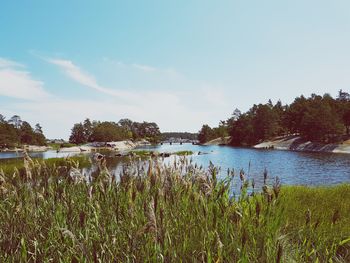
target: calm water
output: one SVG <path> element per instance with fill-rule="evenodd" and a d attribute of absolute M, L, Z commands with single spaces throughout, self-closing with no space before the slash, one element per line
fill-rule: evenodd
<path fill-rule="evenodd" d="M 260 150 L 245 148 L 236 148 L 225 146 L 203 146 L 187 144 L 181 145 L 162 145 L 145 147 L 141 149 L 154 150 L 160 152 L 173 152 L 187 150 L 192 150 L 195 154 L 190 157 L 196 163 L 204 167 L 208 167 L 210 161 L 215 165 L 221 167 L 221 176 L 224 177 L 228 168 L 234 168 L 237 175 L 240 169 L 244 169 L 251 179 L 254 178 L 257 186 L 261 185 L 263 180 L 263 172 L 266 167 L 270 180 L 278 176 L 281 180 L 282 184 L 305 185 L 332 185 L 346 182 L 350 184 L 350 155 L 345 154 L 311 153 L 295 152 L 271 150 Z M 49 151 L 44 153 L 30 153 L 34 157 L 44 158 L 63 157 L 71 155 L 73 153 L 57 153 L 54 151 Z M 121 159 L 116 157 L 114 158 L 108 158 L 110 168 L 117 172 L 122 163 Z M 0 153 L 0 159 L 20 157 L 14 153 Z M 173 158 L 166 158 L 164 162 L 171 162 Z M 199 155 L 198 152 L 205 153 Z"/>

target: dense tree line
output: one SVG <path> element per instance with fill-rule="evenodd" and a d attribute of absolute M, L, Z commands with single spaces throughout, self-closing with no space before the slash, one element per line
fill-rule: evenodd
<path fill-rule="evenodd" d="M 157 124 L 153 122 L 134 122 L 128 119 L 121 119 L 118 123 L 114 122 L 89 121 L 91 120 L 86 118 L 83 122 L 74 124 L 71 133 L 69 140 L 71 143 L 80 144 L 90 142 L 102 142 L 117 141 L 129 139 L 135 140 L 140 139 L 146 139 L 153 143 L 157 142 L 161 139 L 161 134 L 159 128 Z"/>
<path fill-rule="evenodd" d="M 215 128 L 211 128 L 207 125 L 203 125 L 198 137 L 201 142 L 205 142 L 222 136 L 222 132 L 224 131 L 231 136 L 231 145 L 252 145 L 277 136 L 298 135 L 304 139 L 316 142 L 329 143 L 341 141 L 349 137 L 350 127 L 350 97 L 348 93 L 340 90 L 338 95 L 335 99 L 328 94 L 322 96 L 314 94 L 307 98 L 303 96 L 298 97 L 289 105 L 282 105 L 281 100 L 274 104 L 270 100 L 265 104 L 253 105 L 247 112 L 243 113 L 236 109 L 229 119 L 220 123 L 219 127 Z"/>
<path fill-rule="evenodd" d="M 46 145 L 46 139 L 43 133 L 41 125 L 37 123 L 33 129 L 28 122 L 22 120 L 18 115 L 14 115 L 14 116 L 7 120 L 1 113 L 0 116 L 0 148 L 9 148 L 17 146 L 17 147 L 24 144 L 29 145 Z"/>
<path fill-rule="evenodd" d="M 197 140 L 198 135 L 197 133 L 181 132 L 165 132 L 161 134 L 162 136 L 162 140 L 167 140 L 171 138 L 185 139 L 192 140 Z"/>
<path fill-rule="evenodd" d="M 224 138 L 229 135 L 228 131 L 228 127 L 226 122 L 225 121 L 221 121 L 219 126 L 214 128 L 212 128 L 208 125 L 207 124 L 203 125 L 201 130 L 199 131 L 197 139 L 198 139 L 200 143 L 204 143 L 211 140 L 218 138 Z"/>

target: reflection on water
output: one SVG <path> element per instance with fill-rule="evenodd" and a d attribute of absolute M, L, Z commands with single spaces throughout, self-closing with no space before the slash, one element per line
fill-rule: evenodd
<path fill-rule="evenodd" d="M 281 179 L 282 184 L 315 185 L 329 185 L 350 182 L 350 155 L 344 154 L 316 153 L 295 152 L 271 150 L 261 150 L 245 148 L 236 148 L 225 146 L 203 146 L 187 144 L 181 145 L 163 145 L 143 147 L 143 149 L 161 152 L 172 152 L 188 150 L 194 152 L 194 155 L 187 157 L 199 166 L 208 167 L 210 162 L 217 166 L 221 167 L 221 177 L 226 176 L 226 172 L 228 168 L 234 168 L 237 176 L 240 169 L 244 169 L 246 174 L 250 179 L 254 179 L 258 188 L 263 182 L 263 172 L 266 167 L 268 171 L 270 182 L 277 176 Z M 123 164 L 127 163 L 127 158 L 114 157 L 114 154 L 107 154 L 107 164 L 112 173 L 119 177 Z M 56 151 L 50 151 L 43 153 L 31 153 L 31 157 L 45 158 L 43 159 L 70 156 L 75 155 L 72 153 L 56 153 Z M 0 153 L 0 159 L 7 158 L 14 158 L 22 156 L 15 153 Z M 175 157 L 164 158 L 164 162 L 169 163 L 173 162 Z"/>

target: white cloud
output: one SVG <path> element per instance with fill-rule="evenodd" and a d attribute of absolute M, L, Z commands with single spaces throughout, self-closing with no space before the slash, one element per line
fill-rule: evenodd
<path fill-rule="evenodd" d="M 16 91 L 21 93 L 12 92 L 11 96 L 18 98 L 38 98 L 34 101 L 27 100 L 0 106 L 0 112 L 17 114 L 32 124 L 39 122 L 44 128 L 44 132 L 48 138 L 63 138 L 68 139 L 71 129 L 74 123 L 82 121 L 86 118 L 97 120 L 117 121 L 122 118 L 129 118 L 135 121 L 155 121 L 163 131 L 197 131 L 205 121 L 213 125 L 224 115 L 222 108 L 215 108 L 213 104 L 223 97 L 214 97 L 220 91 L 215 87 L 200 85 L 195 89 L 172 90 L 167 88 L 162 90 L 156 89 L 124 90 L 120 88 L 108 88 L 99 84 L 94 76 L 89 74 L 69 60 L 57 59 L 44 59 L 59 67 L 64 73 L 68 77 L 78 84 L 106 95 L 94 100 L 81 98 L 73 99 L 64 99 L 47 95 L 43 88 L 44 83 L 32 79 L 29 73 L 23 70 L 18 70 L 19 65 L 7 60 L 0 60 L 2 67 L 0 72 L 7 75 L 5 79 L 14 84 L 16 79 Z M 176 82 L 179 86 L 184 84 L 190 87 L 194 82 L 189 81 L 185 83 Z M 133 70 L 133 65 L 122 64 L 129 70 Z M 198 96 L 204 89 L 207 95 L 203 97 Z M 31 87 L 23 90 L 19 87 Z M 211 123 L 207 120 L 215 120 L 215 123 Z M 12 90 L 5 90 L 8 94 Z M 158 68 L 158 73 L 162 74 Z"/>
<path fill-rule="evenodd" d="M 131 94 L 127 92 L 119 91 L 121 90 L 110 89 L 102 86 L 98 84 L 95 78 L 91 75 L 85 72 L 79 67 L 69 60 L 57 59 L 46 59 L 48 62 L 58 66 L 62 69 L 67 76 L 76 82 L 82 85 L 95 90 L 106 94 L 124 99 L 131 96 Z"/>
<path fill-rule="evenodd" d="M 49 95 L 44 89 L 44 82 L 37 80 L 35 80 L 28 71 L 24 70 L 24 66 L 18 63 L 13 61 L 0 58 L 0 96 L 4 96 L 16 98 L 20 99 L 33 100 L 39 100 L 44 99 L 49 97 Z"/>
<path fill-rule="evenodd" d="M 11 105 L 15 110 L 23 119 L 28 121 L 33 124 L 40 122 L 44 129 L 45 135 L 49 138 L 63 138 L 68 139 L 72 127 L 74 123 L 80 122 L 87 118 L 94 120 L 118 121 L 122 118 L 129 118 L 135 121 L 153 121 L 157 123 L 162 131 L 198 131 L 207 118 L 215 119 L 215 125 L 222 116 L 221 112 L 209 108 L 205 110 L 192 110 L 182 103 L 181 98 L 176 95 L 165 93 L 156 93 L 143 94 L 144 99 L 136 101 L 129 101 L 125 103 L 116 102 L 112 100 L 65 100 L 56 98 L 47 101 L 31 102 L 21 102 Z"/>
<path fill-rule="evenodd" d="M 146 65 L 136 64 L 132 64 L 132 66 L 140 70 L 147 72 L 155 72 L 157 69 L 153 67 Z"/>

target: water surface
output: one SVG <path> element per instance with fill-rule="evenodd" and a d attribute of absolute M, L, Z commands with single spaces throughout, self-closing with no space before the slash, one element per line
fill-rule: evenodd
<path fill-rule="evenodd" d="M 210 162 L 217 166 L 221 166 L 221 177 L 224 177 L 228 168 L 235 169 L 237 175 L 242 168 L 248 177 L 255 180 L 257 186 L 262 185 L 263 179 L 263 173 L 266 168 L 271 183 L 277 175 L 283 184 L 294 185 L 333 185 L 343 183 L 350 183 L 350 156 L 346 154 L 326 153 L 311 153 L 273 150 L 265 150 L 246 148 L 240 148 L 225 146 L 204 146 L 188 144 L 181 145 L 177 144 L 170 145 L 166 144 L 163 145 L 142 147 L 140 150 L 148 150 L 162 152 L 172 152 L 188 150 L 193 151 L 195 154 L 187 158 L 192 158 L 193 162 L 207 168 Z M 117 176 L 121 166 L 125 160 L 110 154 L 108 159 L 108 166 Z M 48 159 L 47 158 L 63 157 L 75 155 L 72 153 L 56 153 L 56 151 L 50 151 L 42 153 L 29 153 L 32 157 Z M 0 153 L 0 159 L 13 158 L 21 157 L 21 154 L 11 153 Z M 172 162 L 174 157 L 164 159 L 166 162 Z"/>

